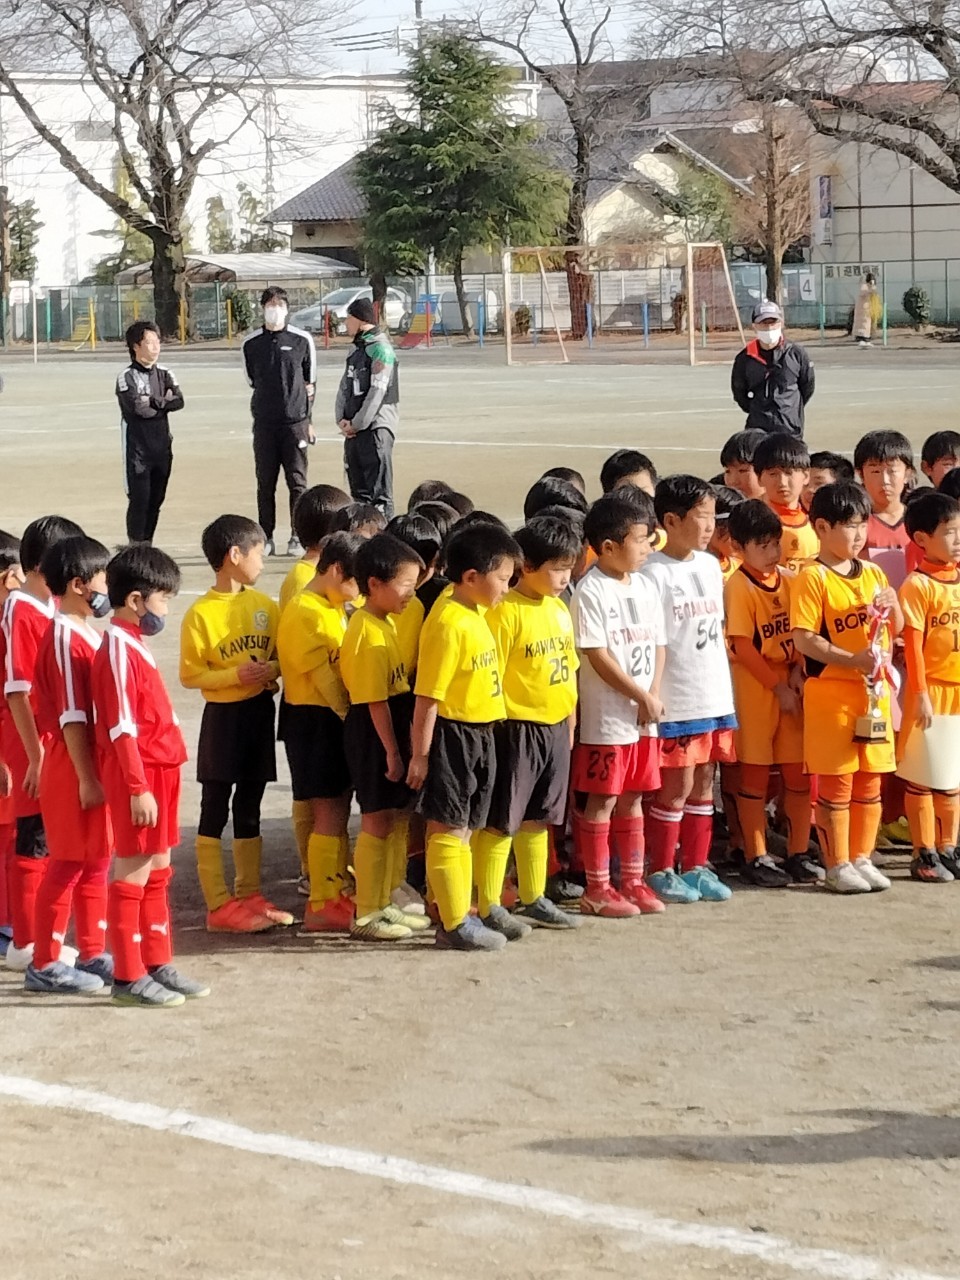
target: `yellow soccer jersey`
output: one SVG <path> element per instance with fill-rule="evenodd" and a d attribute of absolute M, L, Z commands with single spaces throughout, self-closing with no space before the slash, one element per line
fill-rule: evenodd
<path fill-rule="evenodd" d="M 301 559 L 292 566 L 285 578 L 281 586 L 278 599 L 281 613 L 284 611 L 290 600 L 306 587 L 311 582 L 317 571 L 316 564 Z"/>
<path fill-rule="evenodd" d="M 560 599 L 545 596 L 535 601 L 514 588 L 485 616 L 497 646 L 507 718 L 554 725 L 570 716 L 577 703 L 576 673 L 579 663 L 575 645 L 572 619 L 566 605 Z"/>
<path fill-rule="evenodd" d="M 390 697 L 409 692 L 410 687 L 405 668 L 394 618 L 379 619 L 364 608 L 353 613 L 348 623 L 340 654 L 340 673 L 352 704 L 384 702 Z"/>
<path fill-rule="evenodd" d="M 782 523 L 781 554 L 780 564 L 793 574 L 798 573 L 800 569 L 814 562 L 819 554 L 819 539 L 806 512 L 802 508 L 790 509 L 771 503 L 770 507 L 780 519 Z"/>
<path fill-rule="evenodd" d="M 281 617 L 277 645 L 286 702 L 296 705 L 316 705 L 329 707 L 344 718 L 349 705 L 346 690 L 339 672 L 339 657 L 347 622 L 345 610 L 330 603 L 326 598 L 311 590 L 303 590 L 291 600 Z"/>
<path fill-rule="evenodd" d="M 960 571 L 935 576 L 921 569 L 910 574 L 901 587 L 899 596 L 906 626 L 920 632 L 923 638 L 923 658 L 927 678 L 938 683 L 960 684 Z"/>
<path fill-rule="evenodd" d="M 277 606 L 269 596 L 250 587 L 235 593 L 221 592 L 211 589 L 187 610 L 181 626 L 180 664 L 179 671 L 181 683 L 186 687 L 200 689 L 207 701 L 223 703 L 245 701 L 263 692 L 263 685 L 240 685 L 237 670 L 250 661 L 266 662 L 275 660 L 279 613 Z"/>
<path fill-rule="evenodd" d="M 408 678 L 412 678 L 417 668 L 420 635 L 424 620 L 424 604 L 414 595 L 400 614 L 393 616 L 404 664 Z"/>
<path fill-rule="evenodd" d="M 743 637 L 750 639 L 763 658 L 772 663 L 790 663 L 794 656 L 790 610 L 789 580 L 778 571 L 766 581 L 757 578 L 741 565 L 727 580 L 725 590 L 726 634 L 728 638 Z"/>
<path fill-rule="evenodd" d="M 834 645 L 851 653 L 862 651 L 868 645 L 871 622 L 868 610 L 877 593 L 889 586 L 886 577 L 878 567 L 867 561 L 855 561 L 852 577 L 846 577 L 819 563 L 802 569 L 791 590 L 791 624 L 794 629 L 802 629 L 821 635 Z M 805 658 L 805 669 L 808 676 L 863 685 L 863 675 L 858 671 L 833 664 L 824 664 Z M 892 638 L 886 626 L 880 636 L 881 644 L 889 650 Z"/>
<path fill-rule="evenodd" d="M 451 597 L 437 599 L 421 631 L 419 659 L 415 693 L 438 701 L 438 714 L 447 719 L 471 723 L 486 723 L 502 719 L 506 716 L 496 644 L 483 615 Z"/>

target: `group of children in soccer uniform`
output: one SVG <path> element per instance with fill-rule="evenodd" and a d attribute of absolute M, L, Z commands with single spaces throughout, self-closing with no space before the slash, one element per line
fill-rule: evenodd
<path fill-rule="evenodd" d="M 853 462 L 833 453 L 809 454 L 801 438 L 744 430 L 727 441 L 713 482 L 682 474 L 660 479 L 643 453 L 619 449 L 601 469 L 602 498 L 589 505 L 579 473 L 554 467 L 530 488 L 517 532 L 440 481 L 423 483 L 392 522 L 331 486 L 315 486 L 299 500 L 294 529 L 305 551 L 274 600 L 257 589 L 266 537 L 253 520 L 225 514 L 205 528 L 201 543 L 215 580 L 182 620 L 180 680 L 205 698 L 196 765 L 202 794 L 195 852 L 209 931 L 245 934 L 295 924 L 261 889 L 260 805 L 282 741 L 290 770 L 306 934 L 344 932 L 364 941 L 393 942 L 434 929 L 437 947 L 494 951 L 538 928 L 573 929 L 584 915 L 619 918 L 731 895 L 711 864 L 717 780 L 740 877 L 761 888 L 818 882 L 840 894 L 883 890 L 891 884 L 873 862 L 882 815 L 909 823 L 912 876 L 931 883 L 959 879 L 960 776 L 893 775 L 915 735 L 960 713 L 960 433 L 938 432 L 924 443 L 920 464 L 930 486 L 916 487 L 912 446 L 899 432 L 872 431 L 857 444 Z M 185 744 L 149 646 L 180 583 L 177 565 L 159 549 L 135 544 L 113 556 L 69 521 L 45 516 L 17 539 L 0 534 L 3 661 L 0 917 L 8 967 L 25 971 L 25 991 L 94 993 L 110 982 L 115 1002 L 162 1008 L 208 992 L 173 966 L 168 897 Z M 784 822 L 786 858 L 768 851 L 771 804 Z M 233 884 L 228 884 L 221 840 L 232 817 Z M 361 815 L 352 849 L 347 828 L 353 801 Z M 568 826 L 573 838 L 565 876 L 559 874 Z M 77 951 L 63 943 L 72 916 Z M 91 623 L 113 611 L 102 635 Z"/>

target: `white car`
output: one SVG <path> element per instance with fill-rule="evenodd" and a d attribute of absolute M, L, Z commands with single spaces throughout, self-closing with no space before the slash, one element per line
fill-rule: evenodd
<path fill-rule="evenodd" d="M 322 334 L 325 330 L 327 311 L 330 316 L 330 331 L 334 334 L 343 334 L 346 330 L 347 308 L 359 298 L 373 299 L 372 288 L 359 286 L 354 288 L 343 288 L 332 291 L 319 302 L 294 312 L 289 317 L 290 324 L 312 333 Z M 406 294 L 391 286 L 387 291 L 383 310 L 387 329 L 404 332 L 410 323 L 410 302 Z"/>

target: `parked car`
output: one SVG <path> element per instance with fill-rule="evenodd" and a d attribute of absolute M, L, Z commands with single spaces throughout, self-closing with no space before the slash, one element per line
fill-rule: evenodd
<path fill-rule="evenodd" d="M 439 317 L 444 331 L 448 333 L 463 333 L 463 325 L 456 290 L 450 289 L 440 293 L 438 300 Z M 492 289 L 487 289 L 484 298 L 484 325 L 486 333 L 497 333 L 500 322 L 500 304 L 498 296 Z M 475 329 L 479 323 L 479 305 L 482 295 L 480 290 L 467 290 L 466 295 L 469 315 Z"/>
<path fill-rule="evenodd" d="M 330 312 L 330 331 L 334 334 L 346 333 L 347 310 L 351 303 L 360 298 L 372 299 L 373 295 L 371 287 L 358 286 L 353 288 L 343 288 L 332 291 L 319 302 L 293 312 L 288 319 L 291 325 L 313 333 L 321 334 L 325 331 L 326 313 Z M 385 318 L 388 329 L 403 332 L 409 327 L 411 307 L 409 297 L 401 290 L 391 287 L 387 291 L 384 307 Z"/>

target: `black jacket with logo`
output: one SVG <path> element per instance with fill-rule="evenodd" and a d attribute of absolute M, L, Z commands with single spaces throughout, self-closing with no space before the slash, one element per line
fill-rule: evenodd
<path fill-rule="evenodd" d="M 316 384 L 316 352 L 312 335 L 289 325 L 278 331 L 271 331 L 263 327 L 251 333 L 244 341 L 242 351 L 247 379 L 253 389 L 251 404 L 254 424 L 261 426 L 284 426 L 305 422 L 310 416 L 313 401 L 307 392 L 307 386 Z"/>
<path fill-rule="evenodd" d="M 174 374 L 161 364 L 147 367 L 134 361 L 117 377 L 116 392 L 122 416 L 121 424 L 126 452 L 136 451 L 152 455 L 169 451 L 171 440 L 169 414 L 184 407 L 184 399 Z"/>
<path fill-rule="evenodd" d="M 760 429 L 770 432 L 787 432 L 803 438 L 805 405 L 813 395 L 815 387 L 814 366 L 803 347 L 785 340 L 765 356 L 757 340 L 752 340 L 735 358 L 732 371 L 731 386 L 734 400 L 747 415 L 745 429 Z"/>

